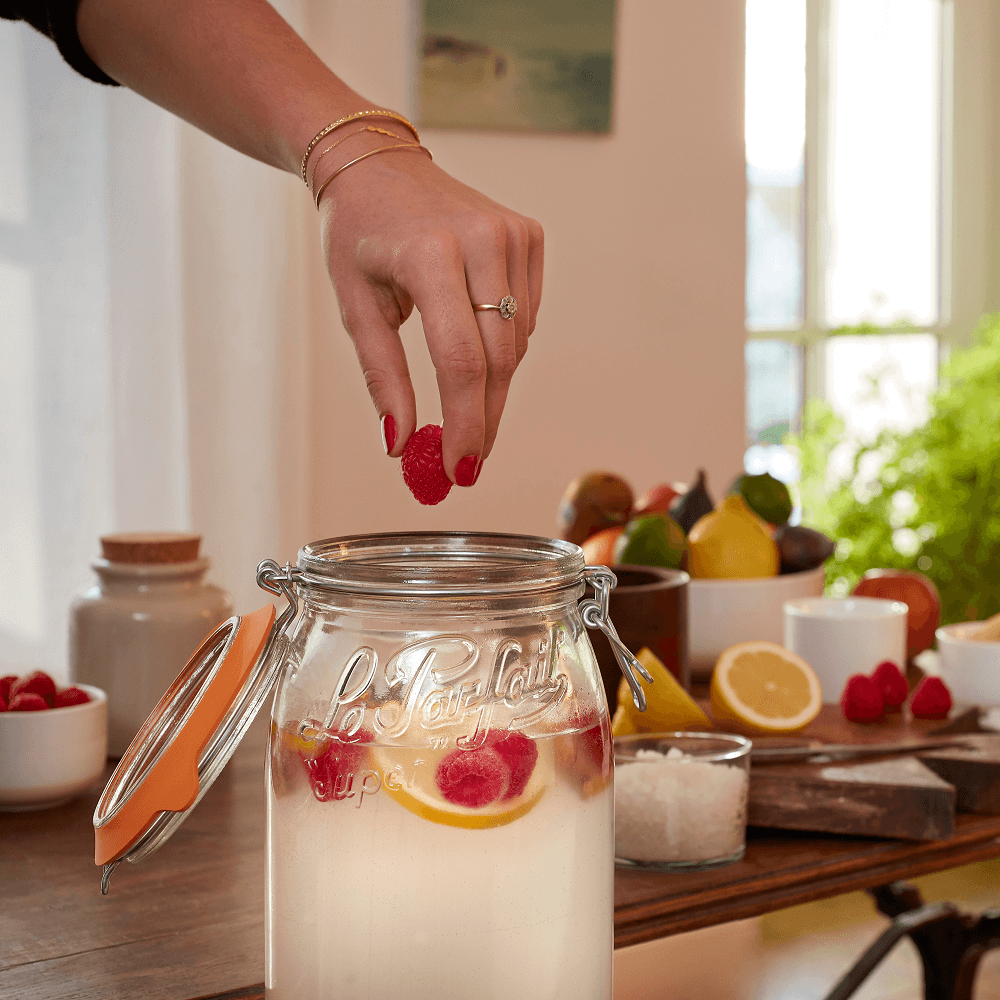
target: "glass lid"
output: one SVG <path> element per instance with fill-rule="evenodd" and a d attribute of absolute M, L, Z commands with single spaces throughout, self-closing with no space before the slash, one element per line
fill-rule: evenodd
<path fill-rule="evenodd" d="M 229 760 L 275 683 L 281 658 L 270 654 L 292 608 L 291 604 L 276 624 L 274 606 L 269 604 L 252 614 L 230 618 L 216 629 L 188 661 L 132 741 L 101 796 L 94 813 L 95 863 L 103 867 L 102 893 L 107 893 L 110 876 L 122 860 L 138 862 L 159 848 L 185 820 Z"/>

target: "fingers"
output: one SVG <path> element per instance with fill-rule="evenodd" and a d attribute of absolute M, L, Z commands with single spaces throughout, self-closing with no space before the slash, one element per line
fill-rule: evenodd
<path fill-rule="evenodd" d="M 390 316 L 392 307 L 378 302 L 367 285 L 362 285 L 352 293 L 341 291 L 341 304 L 344 323 L 353 340 L 369 391 L 381 421 L 383 440 L 387 455 L 400 457 L 406 443 L 416 427 L 416 403 L 405 354 L 399 334 L 399 316 Z"/>
<path fill-rule="evenodd" d="M 493 448 L 513 376 L 528 347 L 529 299 L 527 272 L 527 230 L 522 221 L 516 218 L 496 221 L 496 228 L 489 240 L 481 240 L 466 263 L 467 280 L 471 299 L 475 303 L 498 304 L 505 295 L 511 295 L 517 303 L 517 311 L 512 320 L 504 319 L 498 311 L 492 310 L 476 313 L 488 366 L 485 400 L 485 438 L 482 459 L 487 458 Z"/>
<path fill-rule="evenodd" d="M 446 475 L 461 485 L 473 485 L 485 442 L 485 397 L 489 366 L 485 345 L 478 326 L 466 282 L 464 253 L 458 239 L 445 230 L 423 239 L 420 252 L 412 254 L 401 275 L 405 288 L 421 315 L 428 348 L 436 373 L 443 418 L 442 453 Z M 456 475 L 458 464 L 462 463 L 460 474 Z"/>
<path fill-rule="evenodd" d="M 528 319 L 528 335 L 534 332 L 536 326 L 538 310 L 541 299 L 543 275 L 544 243 L 544 233 L 540 224 L 533 219 L 525 219 L 528 239 L 527 268 L 528 291 L 530 303 Z"/>

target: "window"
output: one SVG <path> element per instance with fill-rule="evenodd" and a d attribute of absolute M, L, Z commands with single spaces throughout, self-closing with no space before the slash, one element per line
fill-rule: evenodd
<path fill-rule="evenodd" d="M 859 441 L 887 427 L 906 429 L 923 420 L 937 380 L 938 340 L 951 315 L 947 297 L 948 191 L 951 1 L 939 0 L 748 0 L 746 79 L 747 216 L 747 465 L 792 480 L 796 471 L 780 444 L 783 429 L 797 430 L 806 398 L 825 398 Z"/>

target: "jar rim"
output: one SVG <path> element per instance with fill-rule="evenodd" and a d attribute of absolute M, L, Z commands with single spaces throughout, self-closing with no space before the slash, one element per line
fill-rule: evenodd
<path fill-rule="evenodd" d="M 570 542 L 537 536 L 478 532 L 407 532 L 344 536 L 311 542 L 298 551 L 298 581 L 314 587 L 374 596 L 473 597 L 536 593 L 560 589 L 580 583 L 585 565 L 582 548 Z"/>

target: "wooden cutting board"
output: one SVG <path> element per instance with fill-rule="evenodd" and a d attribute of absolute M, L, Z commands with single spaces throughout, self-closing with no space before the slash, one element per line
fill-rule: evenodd
<path fill-rule="evenodd" d="M 950 748 L 922 752 L 918 755 L 921 762 L 941 778 L 955 786 L 957 798 L 956 807 L 958 811 L 982 815 L 1000 815 L 1000 734 L 983 734 L 964 737 L 970 748 Z"/>
<path fill-rule="evenodd" d="M 806 764 L 754 766 L 751 771 L 748 821 L 750 825 L 774 828 L 918 840 L 946 839 L 954 832 L 956 788 L 914 757 L 907 756 L 850 764 Z"/>
<path fill-rule="evenodd" d="M 1000 815 L 1000 735 L 967 736 L 972 749 L 925 751 L 916 756 L 897 756 L 855 763 L 797 764 L 772 764 L 752 767 L 748 821 L 754 826 L 919 840 L 948 838 L 953 831 L 955 810 Z M 966 721 L 918 720 L 899 714 L 868 725 L 845 721 L 837 705 L 825 705 L 816 720 L 796 739 L 833 743 L 872 744 L 923 739 L 942 729 L 977 728 L 974 715 L 963 717 Z"/>

